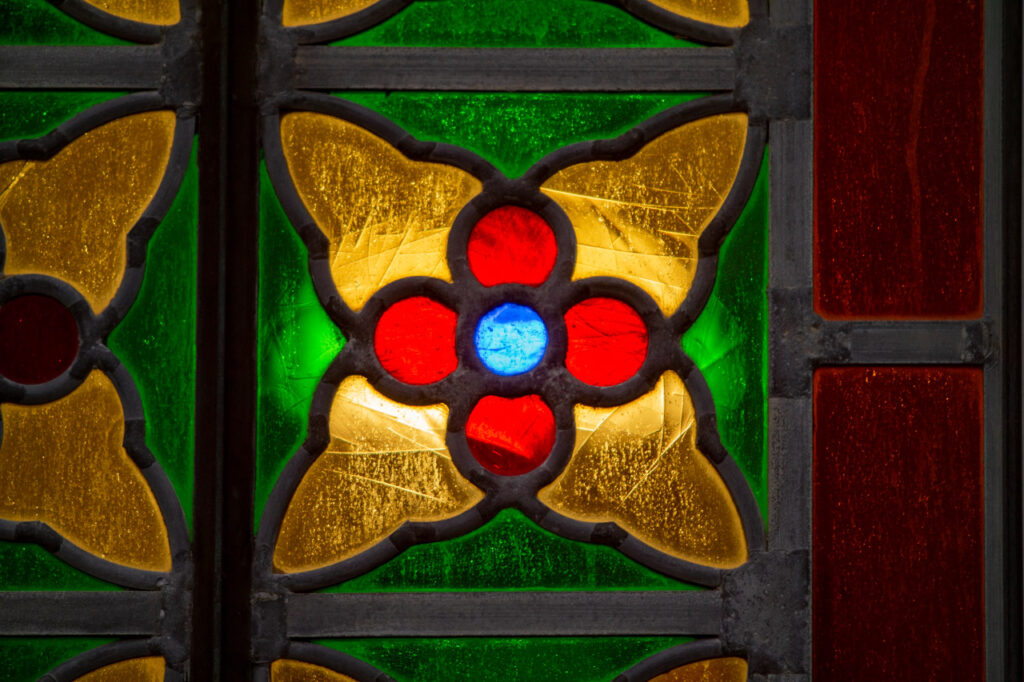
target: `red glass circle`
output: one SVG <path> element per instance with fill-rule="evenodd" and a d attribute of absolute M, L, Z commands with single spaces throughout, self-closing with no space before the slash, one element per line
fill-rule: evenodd
<path fill-rule="evenodd" d="M 41 295 L 25 295 L 9 300 L 0 307 L 0 374 L 12 381 L 23 384 L 40 384 L 59 377 L 73 362 L 79 349 L 79 330 L 72 313 L 60 302 L 50 297 Z"/>
<path fill-rule="evenodd" d="M 393 376 L 403 382 L 420 385 L 435 382 L 448 375 L 456 369 L 458 362 L 455 351 L 455 335 L 457 320 L 457 313 L 430 298 L 418 296 L 405 299 L 394 304 L 381 315 L 375 331 L 374 346 L 376 354 L 383 367 Z"/>
<path fill-rule="evenodd" d="M 524 474 L 541 465 L 550 453 L 555 441 L 556 431 L 554 417 L 550 409 L 538 395 L 530 395 L 516 398 L 504 398 L 496 396 L 486 396 L 477 403 L 467 420 L 466 433 L 469 448 L 474 457 L 484 468 L 499 475 L 512 476 Z"/>
<path fill-rule="evenodd" d="M 633 377 L 642 365 L 646 357 L 648 346 L 648 330 L 640 315 L 628 304 L 609 298 L 591 298 L 573 306 L 565 315 L 568 338 L 566 366 L 575 377 L 588 384 L 599 386 L 608 386 L 624 382 Z"/>
<path fill-rule="evenodd" d="M 531 210 L 517 206 L 503 206 L 491 211 L 481 218 L 473 228 L 469 238 L 467 252 L 469 267 L 481 284 L 488 286 L 506 283 L 518 283 L 535 286 L 544 282 L 554 267 L 557 254 L 557 246 L 553 230 L 541 216 Z"/>

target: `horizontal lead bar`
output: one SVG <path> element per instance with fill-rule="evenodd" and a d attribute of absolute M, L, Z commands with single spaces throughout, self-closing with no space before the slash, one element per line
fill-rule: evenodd
<path fill-rule="evenodd" d="M 159 633 L 161 622 L 161 593 L 157 592 L 0 592 L 0 636 L 31 635 L 99 635 L 122 636 L 153 635 Z"/>
<path fill-rule="evenodd" d="M 0 89 L 155 89 L 161 85 L 164 60 L 160 47 L 154 46 L 0 46 Z"/>
<path fill-rule="evenodd" d="M 721 594 L 709 591 L 681 591 L 677 592 L 525 592 L 342 594 L 294 594 L 287 597 L 287 633 L 289 637 L 512 636 L 679 635 L 719 635 L 723 616 Z"/>
<path fill-rule="evenodd" d="M 878 364 L 914 364 L 983 363 L 989 353 L 989 331 L 986 324 L 979 322 L 923 322 L 856 322 L 836 325 L 836 329 L 849 353 L 848 363 Z"/>
<path fill-rule="evenodd" d="M 312 46 L 298 48 L 293 86 L 302 89 L 337 90 L 434 90 L 501 91 L 728 91 L 735 87 L 736 59 L 732 48 L 603 49 L 581 48 L 503 48 L 487 49 L 465 48 L 351 47 Z"/>

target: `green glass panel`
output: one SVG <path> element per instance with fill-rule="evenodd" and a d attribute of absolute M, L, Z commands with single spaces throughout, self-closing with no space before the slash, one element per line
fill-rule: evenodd
<path fill-rule="evenodd" d="M 767 454 L 766 449 L 767 345 L 767 298 L 768 167 L 766 154 L 756 185 L 745 208 L 722 247 L 717 278 L 712 294 L 704 310 L 682 339 L 683 348 L 699 367 L 707 381 L 715 403 L 719 432 L 723 443 L 743 470 L 763 513 L 766 509 Z"/>
<path fill-rule="evenodd" d="M 145 276 L 138 296 L 125 318 L 109 336 L 108 345 L 128 368 L 140 393 L 146 417 L 146 443 L 169 477 L 181 501 L 189 527 L 191 528 L 193 480 L 195 377 L 196 348 L 197 226 L 198 172 L 194 146 L 192 157 L 180 190 L 168 213 L 152 237 L 148 247 Z"/>
<path fill-rule="evenodd" d="M 37 545 L 28 543 L 0 542 L 0 590 L 120 590 L 118 586 L 100 580 L 73 568 Z"/>
<path fill-rule="evenodd" d="M 77 92 L 63 91 L 59 92 L 37 91 L 0 91 L 0 141 L 6 140 L 36 138 L 44 135 L 73 116 L 91 107 L 114 98 L 123 93 L 101 92 Z"/>
<path fill-rule="evenodd" d="M 260 193 L 261 211 L 259 249 L 257 450 L 255 499 L 257 521 L 275 482 L 286 462 L 305 439 L 310 407 L 315 388 L 330 363 L 344 346 L 345 340 L 340 331 L 330 320 L 317 298 L 308 269 L 306 248 L 286 217 L 264 168 L 262 173 Z"/>
<path fill-rule="evenodd" d="M 551 589 L 556 590 L 703 589 L 697 586 L 674 581 L 644 567 L 609 547 L 568 540 L 540 528 L 517 510 L 505 509 L 481 529 L 448 541 L 413 546 L 393 560 L 363 576 L 324 591 L 337 592 L 495 590 Z"/>
<path fill-rule="evenodd" d="M 517 0 L 513 2 L 499 2 L 495 0 L 432 0 L 425 2 L 416 2 L 376 27 L 334 43 L 338 45 L 489 47 L 607 48 L 614 47 L 688 47 L 696 45 L 660 30 L 616 7 L 592 0 Z"/>
<path fill-rule="evenodd" d="M 449 682 L 506 682 L 513 680 L 536 682 L 609 682 L 630 667 L 662 650 L 691 640 L 687 638 L 654 637 L 540 637 L 536 638 L 400 638 L 325 640 L 317 642 L 370 663 L 400 682 L 444 681 Z"/>
<path fill-rule="evenodd" d="M 133 44 L 97 31 L 79 22 L 57 9 L 48 0 L 0 0 L 0 44 L 21 45 L 46 44 L 61 45 L 124 45 Z"/>
<path fill-rule="evenodd" d="M 0 682 L 34 682 L 51 670 L 66 661 L 91 649 L 110 643 L 115 640 L 108 639 L 73 637 L 0 637 Z"/>
<path fill-rule="evenodd" d="M 449 143 L 469 149 L 488 160 L 509 177 L 518 177 L 543 156 L 561 147 L 580 141 L 615 137 L 669 107 L 700 97 L 700 94 L 500 93 L 348 92 L 344 98 L 373 110 L 390 119 L 419 139 Z"/>

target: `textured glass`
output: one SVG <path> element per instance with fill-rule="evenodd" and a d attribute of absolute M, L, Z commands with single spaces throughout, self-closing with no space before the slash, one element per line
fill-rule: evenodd
<path fill-rule="evenodd" d="M 590 0 L 516 0 L 512 2 L 498 2 L 494 0 L 434 0 L 430 2 L 416 2 L 395 16 L 375 27 L 335 43 L 342 45 L 378 45 L 476 47 L 686 47 L 696 45 L 657 29 L 617 7 Z M 322 4 L 330 0 L 315 0 Z"/>
<path fill-rule="evenodd" d="M 979 682 L 985 679 L 986 577 L 984 429 L 985 386 L 982 367 L 828 367 L 817 370 L 814 379 L 813 549 L 813 679 L 840 682 L 871 680 L 949 680 Z M 987 560 L 997 562 L 1001 559 L 990 553 Z"/>
<path fill-rule="evenodd" d="M 73 116 L 97 104 L 114 98 L 123 93 L 102 92 L 6 91 L 0 93 L 0 141 L 14 139 L 40 137 Z M 1 8 L 4 0 L 0 0 Z"/>
<path fill-rule="evenodd" d="M 455 348 L 456 328 L 458 316 L 454 311 L 427 297 L 416 296 L 397 301 L 382 313 L 374 331 L 374 351 L 383 368 L 394 377 L 403 382 L 420 385 L 435 382 L 454 372 L 458 364 Z"/>
<path fill-rule="evenodd" d="M 556 423 L 551 410 L 537 394 L 513 398 L 495 396 L 485 396 L 475 405 L 468 418 L 465 427 L 465 435 L 470 452 L 481 465 L 494 473 L 513 476 L 523 474 L 534 469 L 545 461 L 550 453 L 556 439 Z"/>
<path fill-rule="evenodd" d="M 378 0 L 284 0 L 282 7 L 282 23 L 286 26 L 306 25 L 324 22 L 350 15 L 375 4 Z"/>
<path fill-rule="evenodd" d="M 610 409 L 576 405 L 575 412 L 577 435 L 573 456 L 563 473 L 549 486 L 538 492 L 539 499 L 556 511 L 575 519 L 597 522 L 613 521 L 642 541 L 670 555 L 701 564 L 725 568 L 735 567 L 746 559 L 747 549 L 740 517 L 729 492 L 716 469 L 696 448 L 697 426 L 692 402 L 681 379 L 673 372 L 666 372 L 651 392 L 630 403 Z"/>
<path fill-rule="evenodd" d="M 694 361 L 708 383 L 714 401 L 720 438 L 743 472 L 764 514 L 767 500 L 766 411 L 767 381 L 767 299 L 768 163 L 766 156 L 750 199 L 720 250 L 717 276 L 712 294 L 696 321 L 683 337 L 683 349 Z"/>
<path fill-rule="evenodd" d="M 75 286 L 97 312 L 107 306 L 121 282 L 125 266 L 125 236 L 145 210 L 161 182 L 169 157 L 177 118 L 172 111 L 156 111 L 124 117 L 87 132 L 45 162 L 15 161 L 0 165 L 0 220 L 7 242 L 6 275 L 35 273 L 55 276 Z"/>
<path fill-rule="evenodd" d="M 111 381 L 101 372 L 95 369 L 80 387 L 62 399 L 41 405 L 4 404 L 1 409 L 4 431 L 0 449 L 0 478 L 5 484 L 0 494 L 0 518 L 17 521 L 41 520 L 80 547 L 109 561 L 147 570 L 169 571 L 171 560 L 166 530 L 156 501 L 141 473 L 123 449 L 124 419 L 121 402 Z"/>
<path fill-rule="evenodd" d="M 731 27 L 738 27 L 746 25 L 750 18 L 748 0 L 649 0 L 652 4 L 683 16 L 699 21 Z"/>
<path fill-rule="evenodd" d="M 698 237 L 722 205 L 737 174 L 746 141 L 747 114 L 736 113 L 713 116 L 681 126 L 658 137 L 628 159 L 621 161 L 600 161 L 577 164 L 556 173 L 541 188 L 567 212 L 577 235 L 578 251 L 574 279 L 596 276 L 612 276 L 627 280 L 648 292 L 669 316 L 686 298 L 696 270 Z"/>
<path fill-rule="evenodd" d="M 73 315 L 67 307 L 52 297 L 32 294 L 15 297 L 0 305 L 0 375 L 18 383 L 27 384 L 41 384 L 56 378 L 68 369 L 78 354 L 79 342 L 79 330 Z"/>
<path fill-rule="evenodd" d="M 36 544 L 11 542 L 0 542 L 0 589 L 9 590 L 117 590 L 121 588 L 88 575 L 71 567 Z"/>
<path fill-rule="evenodd" d="M 451 281 L 445 257 L 448 231 L 457 213 L 482 187 L 479 181 L 460 169 L 440 164 L 411 161 L 389 143 L 343 119 L 307 112 L 285 114 L 280 123 L 284 152 L 297 192 L 329 241 L 328 254 L 332 275 L 344 302 L 356 310 L 362 307 L 371 295 L 388 283 L 410 276 L 431 276 Z"/>
<path fill-rule="evenodd" d="M 333 401 L 329 423 L 330 443 L 326 451 L 317 458 L 296 489 L 283 520 L 274 555 L 274 568 L 285 573 L 318 568 L 345 559 L 385 538 L 407 520 L 424 521 L 445 519 L 466 510 L 483 497 L 483 493 L 461 477 L 452 461 L 445 442 L 448 411 L 445 405 L 409 406 L 394 402 L 375 391 L 363 377 L 353 376 L 343 380 Z"/>
<path fill-rule="evenodd" d="M 162 25 L 171 25 L 177 23 L 181 17 L 179 5 L 179 0 L 83 0 L 86 2 L 104 11 L 119 17 L 139 22 Z"/>
<path fill-rule="evenodd" d="M 745 660 L 740 658 L 731 657 L 706 660 L 685 665 L 651 679 L 650 682 L 745 682 L 747 678 L 747 664 Z"/>
<path fill-rule="evenodd" d="M 308 253 L 300 238 L 289 223 L 274 193 L 264 167 L 261 173 L 260 205 L 261 211 L 259 243 L 258 372 L 259 380 L 256 433 L 257 441 L 255 516 L 258 520 L 271 489 L 288 458 L 294 453 L 305 437 L 313 392 L 327 367 L 344 345 L 345 340 L 340 331 L 330 320 L 317 298 L 307 266 Z"/>
<path fill-rule="evenodd" d="M 489 212 L 478 221 L 472 230 L 467 243 L 467 257 L 469 268 L 480 283 L 486 286 L 508 283 L 519 283 L 535 286 L 542 284 L 548 277 L 554 266 L 557 258 L 557 243 L 552 229 L 543 218 L 531 210 L 518 206 L 509 205 L 500 207 Z"/>
<path fill-rule="evenodd" d="M 161 656 L 130 659 L 105 666 L 80 677 L 76 678 L 76 682 L 163 682 L 165 671 L 165 661 Z"/>
<path fill-rule="evenodd" d="M 521 374 L 530 370 L 539 363 L 547 347 L 548 335 L 544 322 L 536 312 L 527 306 L 511 303 L 504 303 L 482 315 L 474 334 L 474 346 L 479 357 L 485 366 L 496 374 L 507 376 Z"/>
<path fill-rule="evenodd" d="M 575 305 L 566 312 L 564 316 L 567 334 L 566 368 L 579 380 L 592 385 L 609 386 L 625 382 L 633 377 L 646 359 L 648 347 L 648 330 L 643 320 L 632 307 L 619 300 L 607 298 L 589 298 Z"/>
<path fill-rule="evenodd" d="M 637 663 L 659 651 L 686 642 L 688 638 L 654 637 L 535 637 L 531 638 L 446 638 L 325 640 L 318 642 L 365 660 L 400 682 L 425 682 L 429 681 L 462 682 L 607 682 Z"/>
<path fill-rule="evenodd" d="M 496 93 L 348 92 L 344 98 L 374 110 L 397 123 L 419 139 L 449 143 L 469 149 L 484 157 L 510 178 L 519 176 L 543 156 L 571 143 L 594 139 L 616 137 L 666 108 L 697 98 L 699 94 L 517 93 Z"/>
<path fill-rule="evenodd" d="M 48 672 L 62 663 L 86 651 L 113 642 L 109 639 L 70 637 L 0 637 L 0 682 L 33 682 L 42 678 Z"/>
<path fill-rule="evenodd" d="M 539 527 L 517 510 L 506 508 L 480 529 L 451 540 L 412 546 L 391 561 L 365 575 L 326 590 L 332 592 L 372 592 L 402 589 L 421 591 L 496 590 L 509 589 L 597 590 L 634 589 L 688 590 L 702 588 L 672 580 L 629 559 L 613 548 L 565 539 Z"/>
<path fill-rule="evenodd" d="M 187 521 L 191 525 L 193 480 L 195 380 L 196 347 L 195 343 L 197 267 L 197 223 L 198 171 L 195 151 L 175 201 L 149 242 L 145 275 L 139 294 L 123 321 L 110 334 L 107 343 L 130 372 L 140 394 L 146 418 L 146 443 L 169 477 L 181 502 Z"/>
<path fill-rule="evenodd" d="M 90 28 L 57 9 L 52 2 L 45 0 L 0 0 L 0 44 L 21 44 L 25 45 L 40 44 L 93 45 L 126 45 L 131 43 L 110 36 Z"/>
<path fill-rule="evenodd" d="M 271 666 L 271 682 L 356 682 L 353 678 L 346 676 L 323 667 L 300 661 L 282 659 L 273 662 Z"/>

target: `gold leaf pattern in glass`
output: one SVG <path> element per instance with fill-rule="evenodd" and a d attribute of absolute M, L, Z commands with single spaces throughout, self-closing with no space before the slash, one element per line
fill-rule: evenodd
<path fill-rule="evenodd" d="M 280 659 L 271 664 L 271 682 L 356 682 L 353 678 L 313 664 L 287 659 Z"/>
<path fill-rule="evenodd" d="M 182 19 L 178 0 L 84 0 L 88 3 L 106 12 L 125 19 L 151 24 L 164 25 L 173 25 Z"/>
<path fill-rule="evenodd" d="M 353 14 L 376 3 L 379 0 L 284 0 L 282 11 L 282 25 L 287 26 L 293 26 L 314 24 L 332 20 Z"/>
<path fill-rule="evenodd" d="M 745 682 L 747 678 L 747 663 L 744 659 L 733 657 L 711 659 L 688 664 L 651 679 L 650 682 Z"/>
<path fill-rule="evenodd" d="M 541 188 L 565 210 L 574 225 L 578 243 L 574 280 L 594 276 L 620 277 L 642 288 L 654 298 L 666 315 L 671 315 L 687 296 L 696 271 L 700 235 L 723 204 L 737 176 L 746 141 L 748 115 L 735 113 L 712 116 L 686 124 L 655 138 L 629 159 L 618 161 L 598 161 L 576 164 L 554 174 Z"/>
<path fill-rule="evenodd" d="M 604 409 L 582 405 L 575 406 L 576 438 L 573 457 L 559 478 L 538 493 L 539 499 L 555 511 L 571 518 L 592 522 L 613 521 L 640 540 L 661 551 L 692 562 L 720 568 L 733 568 L 747 559 L 747 548 L 739 513 L 721 476 L 696 446 L 697 426 L 693 404 L 682 380 L 672 371 L 663 374 L 653 391 L 625 405 Z"/>
<path fill-rule="evenodd" d="M 5 274 L 45 274 L 67 281 L 82 294 L 96 313 L 107 306 L 120 285 L 126 265 L 126 236 L 144 212 L 161 183 L 170 155 L 176 122 L 174 111 L 155 111 L 123 117 L 88 132 L 70 143 L 48 161 L 12 161 L 0 166 L 0 225 L 8 241 Z"/>
<path fill-rule="evenodd" d="M 376 391 L 364 377 L 352 376 L 341 383 L 331 408 L 329 427 L 331 441 L 326 451 L 317 458 L 296 489 L 283 520 L 274 554 L 275 569 L 281 572 L 297 572 L 323 567 L 350 557 L 380 541 L 407 521 L 434 521 L 449 518 L 474 506 L 484 495 L 461 476 L 452 461 L 445 442 L 448 411 L 446 405 L 408 406 L 392 401 Z"/>
<path fill-rule="evenodd" d="M 39 405 L 2 404 L 3 432 L 0 446 L 0 518 L 13 521 L 42 521 L 83 549 L 109 561 L 145 570 L 168 571 L 172 566 L 167 532 L 157 502 L 142 474 L 123 447 L 124 417 L 121 401 L 111 381 L 100 370 L 93 370 L 79 388 L 57 401 Z"/>
<path fill-rule="evenodd" d="M 165 660 L 161 657 L 147 657 L 126 660 L 105 666 L 78 678 L 75 682 L 163 682 L 165 674 Z"/>
<path fill-rule="evenodd" d="M 282 145 L 293 182 L 308 211 L 328 238 L 331 274 L 345 303 L 358 311 L 371 295 L 390 282 L 409 276 L 428 276 L 451 281 L 445 256 L 449 228 L 462 207 L 483 188 L 480 182 L 462 170 L 442 164 L 411 161 L 384 140 L 351 123 L 335 117 L 309 112 L 286 113 L 281 122 Z"/>
<path fill-rule="evenodd" d="M 685 17 L 699 21 L 727 27 L 740 27 L 746 25 L 750 18 L 748 0 L 650 0 L 652 4 Z"/>

